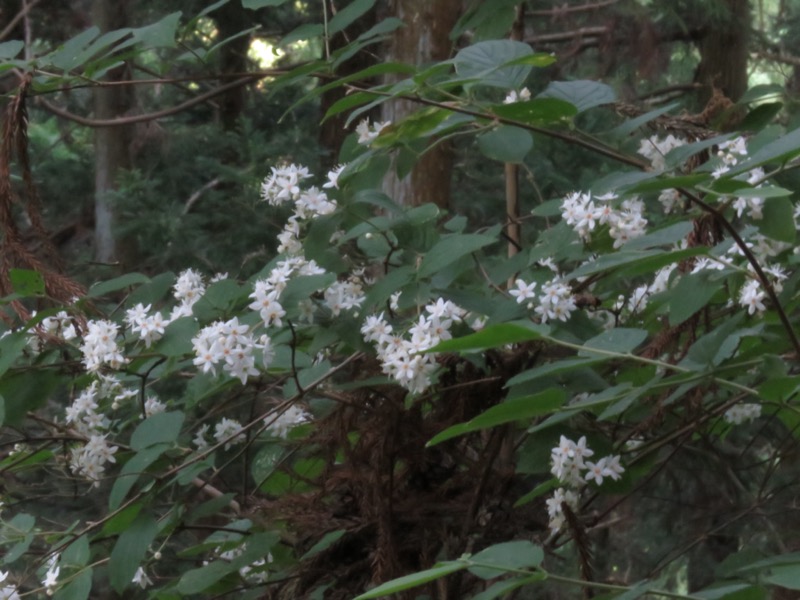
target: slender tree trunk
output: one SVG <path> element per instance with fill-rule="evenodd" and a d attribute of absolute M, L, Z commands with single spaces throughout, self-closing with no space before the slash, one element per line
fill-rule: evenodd
<path fill-rule="evenodd" d="M 127 126 L 97 128 L 95 134 L 95 259 L 101 262 L 123 261 L 130 262 L 135 253 L 132 243 L 118 244 L 114 234 L 114 210 L 110 195 L 116 188 L 119 174 L 131 166 L 130 150 L 131 128 Z M 94 116 L 98 119 L 111 119 L 127 113 L 132 107 L 132 93 L 129 85 L 128 86 L 96 87 L 94 91 Z M 104 32 L 125 27 L 128 22 L 128 0 L 94 0 L 92 8 L 93 22 Z M 110 71 L 107 80 L 125 80 L 128 74 L 125 66 Z"/>
<path fill-rule="evenodd" d="M 387 61 L 400 62 L 418 66 L 449 58 L 452 46 L 449 35 L 461 12 L 461 0 L 390 0 L 390 13 L 402 20 L 406 26 L 396 30 L 389 47 Z M 449 205 L 451 184 L 452 152 L 449 144 L 443 143 L 425 153 L 417 162 L 408 176 L 399 178 L 394 168 L 385 178 L 384 187 L 387 194 L 401 205 L 416 205 L 432 203 L 444 208 Z M 382 120 L 397 122 L 412 112 L 419 106 L 407 101 L 390 101 L 383 105 Z"/>
<path fill-rule="evenodd" d="M 706 32 L 698 44 L 701 57 L 695 76 L 695 81 L 705 86 L 700 98 L 704 102 L 710 98 L 714 87 L 720 89 L 726 97 L 735 102 L 744 94 L 748 86 L 748 42 L 751 19 L 749 0 L 725 0 L 728 15 L 726 19 L 717 21 Z"/>
<path fill-rule="evenodd" d="M 240 1 L 233 1 L 226 4 L 212 14 L 218 29 L 220 41 L 229 39 L 252 25 Z M 239 37 L 223 45 L 220 49 L 220 73 L 244 73 L 248 68 L 247 54 L 250 42 L 250 35 Z M 245 107 L 247 90 L 245 86 L 237 86 L 219 98 L 219 115 L 220 123 L 227 132 L 233 130 L 238 126 L 241 115 Z"/>

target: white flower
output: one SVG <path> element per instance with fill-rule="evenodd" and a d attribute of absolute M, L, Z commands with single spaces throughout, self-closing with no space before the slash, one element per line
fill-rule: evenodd
<path fill-rule="evenodd" d="M 0 588 L 0 600 L 21 600 L 16 587 L 11 585 L 5 585 Z M 7 579 L 8 573 L 6 572 L 0 571 L 0 585 Z"/>
<path fill-rule="evenodd" d="M 83 355 L 83 361 L 88 371 L 95 372 L 99 370 L 101 366 L 107 365 L 114 369 L 118 369 L 128 361 L 122 355 L 116 341 L 118 326 L 114 323 L 104 320 L 88 321 L 87 326 L 87 332 L 84 338 L 84 342 L 80 348 Z"/>
<path fill-rule="evenodd" d="M 143 589 L 144 589 L 150 585 L 152 585 L 152 582 L 145 572 L 141 565 L 137 570 L 131 582 L 138 585 Z"/>
<path fill-rule="evenodd" d="M 224 447 L 227 451 L 231 446 L 244 442 L 246 438 L 241 425 L 237 420 L 223 418 L 215 427 L 214 437 L 217 443 L 227 440 Z"/>
<path fill-rule="evenodd" d="M 738 403 L 727 410 L 723 416 L 726 422 L 733 424 L 741 424 L 745 422 L 754 420 L 761 416 L 762 405 L 758 403 Z"/>
<path fill-rule="evenodd" d="M 760 314 L 764 312 L 766 308 L 763 302 L 765 298 L 766 294 L 761 288 L 759 282 L 751 278 L 740 290 L 739 299 L 740 305 L 747 309 L 749 315 Z"/>
<path fill-rule="evenodd" d="M 338 181 L 339 177 L 346 167 L 346 164 L 342 164 L 329 171 L 327 174 L 328 181 L 322 187 L 327 189 L 330 188 L 334 188 L 338 189 L 339 187 Z"/>
<path fill-rule="evenodd" d="M 146 418 L 152 416 L 156 414 L 162 413 L 167 409 L 166 405 L 154 396 L 149 396 L 146 400 L 144 406 Z"/>
<path fill-rule="evenodd" d="M 534 282 L 527 284 L 521 279 L 516 279 L 514 284 L 517 288 L 509 290 L 510 295 L 516 298 L 516 303 L 521 304 L 527 300 L 535 298 L 535 294 L 534 291 L 536 287 L 536 283 Z"/>
<path fill-rule="evenodd" d="M 523 87 L 518 93 L 516 90 L 511 90 L 507 95 L 503 103 L 505 104 L 509 104 L 521 101 L 528 101 L 531 97 L 531 93 L 527 87 Z"/>
<path fill-rule="evenodd" d="M 276 417 L 269 415 L 264 420 L 267 429 L 272 435 L 285 439 L 293 428 L 301 424 L 312 421 L 312 415 L 296 405 L 291 405 L 282 413 Z"/>
<path fill-rule="evenodd" d="M 365 119 L 360 122 L 356 128 L 356 132 L 358 135 L 358 143 L 362 145 L 369 145 L 378 137 L 382 130 L 391 124 L 391 122 L 377 122 L 370 125 L 369 120 Z"/>

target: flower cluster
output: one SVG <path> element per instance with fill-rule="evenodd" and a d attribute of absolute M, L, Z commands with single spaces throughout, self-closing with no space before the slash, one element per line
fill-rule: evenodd
<path fill-rule="evenodd" d="M 359 277 L 354 274 L 344 280 L 335 282 L 328 287 L 324 292 L 324 297 L 325 303 L 330 310 L 333 316 L 338 316 L 342 310 L 358 309 L 365 299 L 362 282 Z"/>
<path fill-rule="evenodd" d="M 60 557 L 58 554 L 54 554 L 49 558 L 47 565 L 47 569 L 41 580 L 42 584 L 45 588 L 47 596 L 52 596 L 55 592 L 58 581 L 58 577 L 60 573 L 60 566 L 57 564 Z"/>
<path fill-rule="evenodd" d="M 550 521 L 550 529 L 554 533 L 560 530 L 565 520 L 562 504 L 566 503 L 572 510 L 577 510 L 580 490 L 587 483 L 593 480 L 598 485 L 602 485 L 604 478 L 609 478 L 616 481 L 624 471 L 618 455 L 612 455 L 601 458 L 595 462 L 584 460 L 594 455 L 594 451 L 587 446 L 586 438 L 582 437 L 576 442 L 562 435 L 558 444 L 551 452 L 551 473 L 565 486 L 557 489 L 552 498 L 548 499 L 547 504 Z"/>
<path fill-rule="evenodd" d="M 666 167 L 666 155 L 675 148 L 685 145 L 686 141 L 669 134 L 666 138 L 662 139 L 655 135 L 641 141 L 638 153 L 648 159 L 651 163 L 652 169 L 656 171 L 663 171 Z"/>
<path fill-rule="evenodd" d="M 712 177 L 716 179 L 729 172 L 733 167 L 737 165 L 740 158 L 748 156 L 745 137 L 740 136 L 730 140 L 723 142 L 718 145 L 718 149 L 717 156 L 719 160 L 719 164 L 712 173 Z"/>
<path fill-rule="evenodd" d="M 149 348 L 153 342 L 159 340 L 164 334 L 165 328 L 170 322 L 165 320 L 159 311 L 149 315 L 148 312 L 151 308 L 151 305 L 144 306 L 140 303 L 126 311 L 125 320 L 133 334 L 138 335 L 144 342 L 146 347 Z"/>
<path fill-rule="evenodd" d="M 260 373 L 255 367 L 255 350 L 263 350 L 262 361 L 264 369 L 268 368 L 273 354 L 269 351 L 272 342 L 265 333 L 256 342 L 248 325 L 239 323 L 238 316 L 226 321 L 217 321 L 203 328 L 191 341 L 196 357 L 193 362 L 202 372 L 216 375 L 216 368 L 221 365 L 224 372 L 238 379 L 245 385 L 249 376 L 256 376 Z"/>
<path fill-rule="evenodd" d="M 173 288 L 173 296 L 179 303 L 173 310 L 170 317 L 169 322 L 183 316 L 192 317 L 192 307 L 205 293 L 206 287 L 201 274 L 191 269 L 187 269 L 180 274 Z"/>
<path fill-rule="evenodd" d="M 516 90 L 510 90 L 503 102 L 505 104 L 510 104 L 523 101 L 527 101 L 531 99 L 531 92 L 527 87 L 523 87 L 518 93 Z"/>
<path fill-rule="evenodd" d="M 623 200 L 619 209 L 615 208 L 612 203 L 618 197 L 614 194 L 609 194 L 593 197 L 591 193 L 583 193 L 575 192 L 564 197 L 561 205 L 562 217 L 567 224 L 585 241 L 590 241 L 592 232 L 600 225 L 608 225 L 609 234 L 614 240 L 613 248 L 619 248 L 631 239 L 643 236 L 646 232 L 647 220 L 644 216 L 644 204 L 637 198 Z"/>
<path fill-rule="evenodd" d="M 220 422 L 215 426 L 214 437 L 217 443 L 225 442 L 224 450 L 228 450 L 232 445 L 237 445 L 245 441 L 246 437 L 239 422 L 233 419 L 226 418 L 222 418 Z"/>
<path fill-rule="evenodd" d="M 297 405 L 290 405 L 287 409 L 276 416 L 271 414 L 264 418 L 264 422 L 267 431 L 275 437 L 286 438 L 291 430 L 297 426 L 312 421 L 312 415 Z"/>
<path fill-rule="evenodd" d="M 118 325 L 108 320 L 100 320 L 87 322 L 87 332 L 83 338 L 83 343 L 80 349 L 83 354 L 83 362 L 89 372 L 98 372 L 101 366 L 106 365 L 116 370 L 128 361 L 123 356 L 116 341 L 118 333 Z"/>
<path fill-rule="evenodd" d="M 761 404 L 757 403 L 737 403 L 726 411 L 723 416 L 726 422 L 737 425 L 746 422 L 752 421 L 760 417 L 762 408 Z"/>
<path fill-rule="evenodd" d="M 516 279 L 514 286 L 508 293 L 520 304 L 527 301 L 528 308 L 533 308 L 540 318 L 542 323 L 553 320 L 567 321 L 571 313 L 577 309 L 571 287 L 558 278 L 554 278 L 543 284 L 538 299 L 535 292 L 536 282 L 528 283 L 521 279 Z M 539 299 L 536 304 L 532 301 Z"/>
<path fill-rule="evenodd" d="M 94 482 L 95 486 L 99 486 L 99 482 L 105 471 L 105 463 L 116 463 L 114 455 L 119 448 L 109 444 L 106 440 L 107 434 L 101 435 L 90 435 L 88 442 L 83 446 L 72 447 L 70 454 L 70 468 L 73 473 Z"/>
<path fill-rule="evenodd" d="M 384 373 L 392 377 L 401 385 L 413 393 L 421 393 L 431 385 L 431 376 L 437 367 L 434 354 L 421 354 L 441 342 L 451 338 L 450 329 L 454 322 L 460 322 L 465 315 L 465 311 L 450 301 L 439 298 L 436 302 L 426 306 L 425 311 L 408 331 L 409 339 L 393 333 L 393 328 L 385 319 L 383 314 L 369 316 L 360 330 L 366 342 L 374 343 Z"/>

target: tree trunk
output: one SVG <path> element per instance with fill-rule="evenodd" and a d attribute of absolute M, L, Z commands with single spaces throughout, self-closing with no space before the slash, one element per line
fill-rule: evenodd
<path fill-rule="evenodd" d="M 748 41 L 751 18 L 749 0 L 725 0 L 727 11 L 726 18 L 715 22 L 700 40 L 698 45 L 701 57 L 695 76 L 695 81 L 704 85 L 701 99 L 704 104 L 710 98 L 714 87 L 720 89 L 726 97 L 735 102 L 744 94 L 748 86 Z"/>
<path fill-rule="evenodd" d="M 114 234 L 114 211 L 110 193 L 116 189 L 119 174 L 131 166 L 130 150 L 131 128 L 127 126 L 97 128 L 95 132 L 95 259 L 101 262 L 112 262 L 118 260 L 129 263 L 136 252 L 132 242 L 118 244 Z M 126 114 L 132 107 L 132 94 L 130 86 L 94 87 L 94 115 L 96 119 L 110 119 Z M 127 26 L 129 0 L 94 0 L 92 8 L 93 22 L 104 32 Z M 109 72 L 107 79 L 113 81 L 128 79 L 128 68 L 124 66 Z"/>
<path fill-rule="evenodd" d="M 460 14 L 462 0 L 391 0 L 390 12 L 406 25 L 396 31 L 390 43 L 387 61 L 398 62 L 419 66 L 446 59 L 450 56 L 452 46 L 449 35 Z M 442 143 L 425 153 L 415 164 L 410 174 L 402 178 L 398 177 L 396 169 L 391 169 L 384 181 L 384 188 L 387 194 L 401 205 L 415 206 L 427 203 L 433 203 L 443 208 L 448 207 L 450 198 L 452 163 L 452 152 L 448 143 Z M 383 104 L 382 121 L 398 122 L 419 107 L 410 101 L 391 101 Z"/>
<path fill-rule="evenodd" d="M 220 41 L 226 40 L 246 29 L 253 24 L 239 1 L 234 1 L 226 4 L 212 14 L 219 32 L 218 37 Z M 219 50 L 220 54 L 220 72 L 225 74 L 244 73 L 248 68 L 247 54 L 250 42 L 250 35 L 245 35 L 224 44 Z M 241 115 L 245 107 L 247 90 L 245 86 L 238 86 L 219 97 L 219 115 L 220 123 L 226 131 L 232 131 L 237 127 Z"/>

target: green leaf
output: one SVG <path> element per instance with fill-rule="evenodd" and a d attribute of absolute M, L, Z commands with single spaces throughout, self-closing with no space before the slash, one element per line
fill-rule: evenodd
<path fill-rule="evenodd" d="M 491 40 L 478 43 L 467 47 L 458 52 L 453 61 L 459 77 L 480 80 L 476 84 L 507 89 L 519 89 L 524 85 L 531 68 L 527 65 L 521 65 L 503 66 L 517 59 L 534 54 L 529 45 L 518 41 L 506 40 Z"/>
<path fill-rule="evenodd" d="M 100 35 L 100 28 L 95 26 L 87 29 L 66 41 L 61 47 L 52 53 L 42 58 L 42 62 L 49 64 L 59 69 L 67 71 L 81 66 L 79 59 L 84 48 Z"/>
<path fill-rule="evenodd" d="M 660 246 L 670 246 L 686 238 L 693 228 L 693 224 L 687 221 L 685 222 L 679 222 L 660 229 L 656 229 L 644 236 L 630 240 L 625 245 L 625 250 L 633 250 L 648 249 Z"/>
<path fill-rule="evenodd" d="M 140 273 L 129 273 L 119 277 L 103 282 L 92 285 L 87 294 L 88 297 L 98 297 L 122 289 L 127 288 L 131 286 L 150 283 L 151 279 Z"/>
<path fill-rule="evenodd" d="M 489 158 L 507 163 L 521 163 L 533 146 L 533 140 L 529 132 L 517 127 L 502 125 L 478 137 L 478 146 L 482 153 Z"/>
<path fill-rule="evenodd" d="M 575 106 L 566 101 L 554 98 L 536 98 L 531 100 L 491 106 L 492 113 L 504 118 L 530 124 L 553 124 L 563 121 L 570 121 L 578 112 Z"/>
<path fill-rule="evenodd" d="M 423 258 L 418 269 L 418 276 L 423 277 L 431 276 L 461 258 L 497 241 L 497 237 L 481 234 L 451 234 L 443 237 Z"/>
<path fill-rule="evenodd" d="M 322 24 L 314 23 L 305 23 L 300 25 L 290 32 L 278 42 L 277 47 L 284 47 L 296 42 L 317 38 L 324 34 L 324 27 Z"/>
<path fill-rule="evenodd" d="M 522 372 L 507 381 L 506 387 L 510 387 L 535 380 L 543 377 L 547 377 L 564 373 L 574 370 L 601 364 L 606 359 L 597 357 L 588 359 L 584 358 L 570 359 L 564 359 L 554 362 L 545 364 Z"/>
<path fill-rule="evenodd" d="M 255 455 L 252 461 L 251 468 L 251 474 L 257 486 L 259 485 L 275 472 L 275 470 L 279 467 L 287 452 L 285 448 L 281 445 L 276 443 L 270 443 L 263 446 Z"/>
<path fill-rule="evenodd" d="M 719 289 L 720 285 L 718 281 L 712 281 L 707 271 L 682 276 L 674 287 L 667 292 L 668 303 L 670 311 L 669 318 L 670 325 L 674 327 L 685 321 L 705 306 Z"/>
<path fill-rule="evenodd" d="M 649 193 L 668 189 L 692 187 L 705 182 L 709 181 L 709 175 L 704 173 L 691 174 L 673 177 L 666 177 L 662 176 L 654 179 L 650 178 L 643 181 L 633 181 L 629 186 L 617 186 L 618 190 L 624 188 L 626 193 Z"/>
<path fill-rule="evenodd" d="M 300 560 L 305 560 L 325 550 L 342 538 L 347 532 L 346 530 L 336 530 L 338 531 L 328 532 L 303 555 Z"/>
<path fill-rule="evenodd" d="M 258 533 L 248 537 L 243 551 L 231 560 L 220 560 L 212 562 L 202 567 L 185 572 L 177 584 L 178 591 L 187 595 L 201 593 L 228 574 L 236 572 L 240 569 L 267 555 L 278 541 L 277 535 L 270 533 Z M 237 543 L 237 547 L 242 548 L 243 536 L 237 536 L 232 542 Z"/>
<path fill-rule="evenodd" d="M 792 590 L 800 590 L 800 564 L 787 565 L 772 567 L 769 574 L 763 577 L 763 582 L 775 585 Z"/>
<path fill-rule="evenodd" d="M 331 36 L 343 30 L 368 11 L 374 6 L 376 0 L 353 0 L 350 4 L 338 10 L 336 14 L 331 18 L 328 24 L 328 35 Z"/>
<path fill-rule="evenodd" d="M 731 195 L 748 198 L 773 198 L 791 196 L 794 192 L 785 188 L 774 186 L 763 186 L 759 187 L 750 187 L 734 190 Z"/>
<path fill-rule="evenodd" d="M 28 334 L 24 332 L 15 332 L 0 338 L 0 376 L 6 372 L 14 363 L 21 354 L 23 349 L 27 346 L 28 338 Z"/>
<path fill-rule="evenodd" d="M 580 356 L 589 357 L 594 357 L 607 351 L 613 352 L 619 354 L 626 354 L 631 352 L 637 347 L 646 339 L 648 335 L 647 331 L 641 329 L 617 327 L 602 333 L 592 338 L 584 343 L 583 348 L 579 353 Z"/>
<path fill-rule="evenodd" d="M 114 484 L 109 495 L 109 509 L 113 511 L 117 510 L 121 505 L 130 490 L 139 478 L 141 474 L 167 450 L 171 447 L 171 444 L 164 443 L 154 445 L 139 451 L 126 462 L 115 479 Z"/>
<path fill-rule="evenodd" d="M 409 589 L 413 588 L 438 579 L 458 571 L 462 570 L 467 567 L 467 563 L 459 561 L 440 563 L 432 568 L 395 579 L 379 586 L 366 593 L 357 596 L 354 600 L 368 600 L 374 598 L 378 598 Z"/>
<path fill-rule="evenodd" d="M 548 575 L 544 572 L 538 572 L 528 576 L 511 578 L 494 583 L 484 591 L 472 597 L 472 600 L 493 600 L 505 596 L 510 592 L 523 586 L 545 580 Z"/>
<path fill-rule="evenodd" d="M 136 571 L 141 564 L 150 545 L 153 541 L 158 531 L 158 526 L 155 520 L 149 515 L 139 515 L 133 522 L 129 528 L 121 533 L 111 553 L 109 561 L 109 578 L 112 588 L 121 594 L 125 588 L 129 586 Z"/>
<path fill-rule="evenodd" d="M 488 326 L 477 332 L 463 337 L 442 341 L 428 352 L 474 352 L 503 346 L 507 344 L 518 343 L 541 339 L 546 336 L 549 330 L 546 326 L 540 326 L 530 323 L 521 324 L 507 323 L 503 323 Z"/>
<path fill-rule="evenodd" d="M 40 296 L 45 293 L 45 284 L 43 276 L 36 271 L 25 269 L 9 269 L 9 276 L 14 292 L 24 297 Z"/>
<path fill-rule="evenodd" d="M 609 131 L 607 135 L 617 138 L 625 137 L 632 133 L 641 126 L 674 109 L 680 106 L 680 102 L 675 102 L 648 112 L 634 118 L 627 120 L 623 123 Z"/>
<path fill-rule="evenodd" d="M 610 104 L 616 101 L 616 95 L 613 89 L 606 84 L 589 80 L 579 80 L 563 82 L 551 82 L 545 90 L 537 97 L 542 98 L 556 98 L 568 102 L 576 107 L 579 113 L 590 108 L 606 104 Z"/>
<path fill-rule="evenodd" d="M 703 336 L 692 345 L 684 359 L 679 362 L 679 366 L 699 371 L 712 368 L 730 357 L 731 350 L 725 343 L 732 335 L 744 317 L 744 313 L 740 312 L 731 317 Z M 733 336 L 734 341 L 738 341 L 738 336 Z"/>
<path fill-rule="evenodd" d="M 790 377 L 780 377 L 770 378 L 758 387 L 759 396 L 763 399 L 772 402 L 785 402 L 793 398 L 800 387 L 800 377 L 794 376 Z"/>
<path fill-rule="evenodd" d="M 131 30 L 134 43 L 141 43 L 146 48 L 173 48 L 177 45 L 175 38 L 181 15 L 181 11 L 176 11 L 164 17 L 157 22 L 143 27 Z"/>
<path fill-rule="evenodd" d="M 708 247 L 697 247 L 667 252 L 660 250 L 629 250 L 624 247 L 620 251 L 601 256 L 597 260 L 583 264 L 568 275 L 567 279 L 572 279 L 623 267 L 626 271 L 631 270 L 630 274 L 652 273 L 662 267 L 692 257 L 708 253 Z"/>
<path fill-rule="evenodd" d="M 271 7 L 280 6 L 287 2 L 287 0 L 242 0 L 242 6 L 247 9 L 256 10 L 265 7 Z"/>
<path fill-rule="evenodd" d="M 794 223 L 794 207 L 792 201 L 788 198 L 771 198 L 765 201 L 763 208 L 763 219 L 755 221 L 760 232 L 766 236 L 772 239 L 788 243 L 794 243 L 796 236 L 796 231 Z"/>
<path fill-rule="evenodd" d="M 0 43 L 0 60 L 7 60 L 12 59 L 17 56 L 24 47 L 24 42 L 17 40 L 12 40 L 6 42 Z"/>
<path fill-rule="evenodd" d="M 730 177 L 750 170 L 756 167 L 769 163 L 783 162 L 791 158 L 800 154 L 800 127 L 779 137 L 774 141 L 763 146 L 746 160 L 739 163 L 724 175 Z"/>
<path fill-rule="evenodd" d="M 139 424 L 131 436 L 130 446 L 135 452 L 156 444 L 166 443 L 170 444 L 176 442 L 185 418 L 185 413 L 178 411 L 160 413 L 150 416 Z"/>
<path fill-rule="evenodd" d="M 90 552 L 88 536 L 83 534 L 68 546 L 61 555 L 60 564 L 75 567 L 81 567 L 87 564 L 90 556 Z"/>
<path fill-rule="evenodd" d="M 315 293 L 325 289 L 337 280 L 334 272 L 314 275 L 293 277 L 287 284 L 280 297 L 280 301 L 284 307 L 293 307 L 300 301 L 308 299 Z"/>
<path fill-rule="evenodd" d="M 54 600 L 86 600 L 91 592 L 93 580 L 93 572 L 91 568 L 87 568 L 82 570 L 76 575 L 65 585 L 57 590 L 53 596 Z"/>
<path fill-rule="evenodd" d="M 528 503 L 534 499 L 554 489 L 558 488 L 561 484 L 556 478 L 552 478 L 538 485 L 531 491 L 519 498 L 514 504 L 514 509 Z"/>
<path fill-rule="evenodd" d="M 718 583 L 713 587 L 708 588 L 693 593 L 693 595 L 706 600 L 763 600 L 766 596 L 762 588 L 745 583 L 722 584 Z"/>
<path fill-rule="evenodd" d="M 490 546 L 470 558 L 469 562 L 476 565 L 469 568 L 470 572 L 483 579 L 490 579 L 503 575 L 505 571 L 515 569 L 526 569 L 540 566 L 544 558 L 544 552 L 541 548 L 528 541 L 511 541 Z"/>
<path fill-rule="evenodd" d="M 152 347 L 152 352 L 169 357 L 186 355 L 193 353 L 192 338 L 199 332 L 199 326 L 196 319 L 192 317 L 181 317 L 170 323 L 165 329 L 164 336 Z"/>
<path fill-rule="evenodd" d="M 551 413 L 559 409 L 566 402 L 566 394 L 561 388 L 552 388 L 533 395 L 506 400 L 494 406 L 467 422 L 449 427 L 432 438 L 425 446 L 429 447 L 458 436 L 511 422 L 523 420 L 529 420 L 535 417 Z"/>

